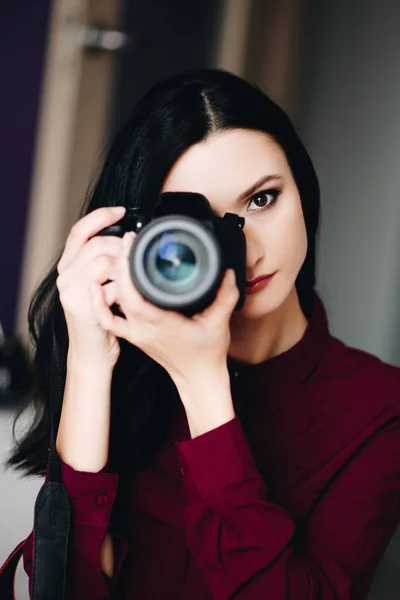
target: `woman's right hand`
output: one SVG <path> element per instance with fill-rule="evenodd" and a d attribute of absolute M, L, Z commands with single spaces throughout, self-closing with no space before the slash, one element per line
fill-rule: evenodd
<path fill-rule="evenodd" d="M 117 338 L 100 327 L 93 313 L 91 288 L 94 283 L 102 283 L 107 305 L 111 306 L 115 301 L 115 263 L 123 240 L 115 236 L 96 236 L 102 229 L 119 221 L 125 213 L 124 207 L 103 207 L 93 211 L 82 218 L 73 226 L 67 239 L 63 253 L 57 267 L 58 273 L 57 286 L 67 325 L 69 340 L 69 353 L 73 353 L 75 359 L 91 364 L 114 367 L 119 355 L 120 348 Z"/>

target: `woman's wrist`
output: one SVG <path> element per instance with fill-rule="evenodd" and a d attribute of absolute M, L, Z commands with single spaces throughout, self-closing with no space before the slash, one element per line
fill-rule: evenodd
<path fill-rule="evenodd" d="M 223 368 L 214 371 L 208 370 L 202 371 L 200 367 L 198 371 L 193 377 L 185 380 L 176 382 L 176 386 L 185 409 L 190 432 L 192 438 L 196 437 L 214 429 L 226 423 L 234 418 L 235 414 L 231 392 L 229 373 L 227 369 Z"/>
<path fill-rule="evenodd" d="M 70 346 L 68 350 L 67 359 L 67 369 L 70 373 L 72 371 L 75 373 L 84 375 L 85 374 L 90 377 L 98 377 L 102 380 L 111 378 L 115 365 L 117 361 L 113 359 L 109 359 L 102 357 L 98 357 L 92 354 L 91 357 L 89 354 Z"/>

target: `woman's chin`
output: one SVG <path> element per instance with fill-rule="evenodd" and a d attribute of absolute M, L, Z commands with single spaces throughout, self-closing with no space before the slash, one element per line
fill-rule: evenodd
<path fill-rule="evenodd" d="M 258 320 L 272 313 L 281 307 L 286 302 L 287 302 L 290 295 L 291 286 L 273 285 L 280 282 L 271 280 L 271 284 L 256 293 L 246 295 L 245 303 L 242 309 L 233 313 L 232 318 L 236 313 L 240 319 Z"/>
<path fill-rule="evenodd" d="M 247 295 L 244 305 L 239 311 L 235 311 L 232 315 L 234 319 L 236 314 L 241 319 L 256 320 L 264 317 L 275 310 L 280 304 L 275 295 L 274 296 L 262 293 L 267 290 L 262 290 L 264 291 L 253 295 Z"/>

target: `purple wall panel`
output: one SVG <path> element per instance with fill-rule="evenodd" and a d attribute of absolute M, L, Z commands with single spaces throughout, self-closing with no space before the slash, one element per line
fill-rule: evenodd
<path fill-rule="evenodd" d="M 29 195 L 30 190 L 40 94 L 42 80 L 51 4 L 51 0 L 1 0 L 0 5 L 0 179 L 1 183 L 0 208 L 0 320 L 7 334 L 13 332 Z"/>

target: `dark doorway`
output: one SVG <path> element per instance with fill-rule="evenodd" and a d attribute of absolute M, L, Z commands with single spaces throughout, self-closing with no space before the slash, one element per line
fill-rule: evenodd
<path fill-rule="evenodd" d="M 164 78 L 182 71 L 194 68 L 215 66 L 215 52 L 218 34 L 222 1 L 218 0 L 144 0 L 123 0 L 120 21 L 122 30 L 128 33 L 132 41 L 131 46 L 119 55 L 116 77 L 115 94 L 111 119 L 111 130 L 115 132 L 129 117 L 134 105 L 150 86 Z"/>

